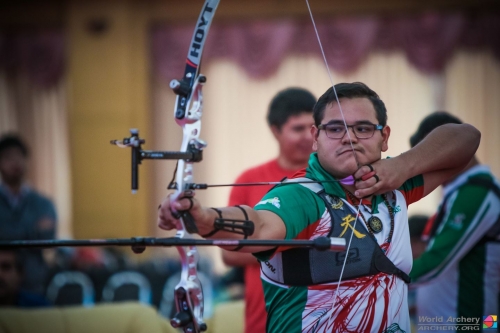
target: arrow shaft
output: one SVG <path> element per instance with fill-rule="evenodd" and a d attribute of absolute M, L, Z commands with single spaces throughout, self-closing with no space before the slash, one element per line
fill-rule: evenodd
<path fill-rule="evenodd" d="M 109 246 L 127 246 L 150 247 L 192 246 L 267 246 L 308 247 L 312 247 L 320 249 L 328 249 L 338 251 L 343 251 L 345 246 L 345 240 L 342 238 L 333 238 L 321 237 L 314 240 L 246 240 L 214 239 L 210 240 L 204 239 L 185 239 L 173 237 L 169 238 L 138 238 L 116 239 L 96 239 L 74 240 L 22 240 L 0 241 L 0 249 L 19 248 L 43 248 L 66 247 L 79 247 L 94 246 L 98 247 Z"/>

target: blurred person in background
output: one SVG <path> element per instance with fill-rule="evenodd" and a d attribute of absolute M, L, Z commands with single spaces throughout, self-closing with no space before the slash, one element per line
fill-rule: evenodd
<path fill-rule="evenodd" d="M 54 239 L 56 235 L 57 219 L 54 204 L 47 198 L 28 185 L 25 179 L 27 171 L 28 155 L 28 149 L 24 142 L 16 135 L 9 134 L 0 137 L 0 174 L 1 178 L 0 191 L 0 240 L 29 240 Z M 48 275 L 48 268 L 40 249 L 30 249 L 23 257 L 24 277 L 23 288 L 32 292 L 43 293 Z"/>
<path fill-rule="evenodd" d="M 244 171 L 237 179 L 235 183 L 244 183 L 274 181 L 279 181 L 286 177 L 291 177 L 299 170 L 306 167 L 312 150 L 313 140 L 310 130 L 314 123 L 312 112 L 316 99 L 309 91 L 299 88 L 289 88 L 279 92 L 272 100 L 268 109 L 267 122 L 279 146 L 278 156 L 272 160 Z M 245 333 L 264 333 L 266 329 L 266 320 L 267 316 L 264 299 L 262 283 L 260 277 L 260 265 L 256 258 L 250 253 L 231 252 L 223 250 L 223 259 L 226 265 L 244 267 L 245 297 Z M 253 207 L 270 190 L 271 186 L 261 186 L 232 187 L 228 206 L 241 205 L 247 205 Z"/>
<path fill-rule="evenodd" d="M 40 295 L 35 293 L 31 293 L 21 288 L 24 273 L 21 256 L 20 252 L 9 250 L 0 250 L 0 307 L 43 307 L 51 305 L 46 299 Z"/>
<path fill-rule="evenodd" d="M 428 215 L 413 215 L 409 217 L 409 221 L 410 243 L 411 241 L 413 259 L 417 258 L 424 252 L 427 245 L 427 242 L 422 239 L 422 235 L 425 227 L 429 219 Z"/>
<path fill-rule="evenodd" d="M 451 180 L 443 184 L 443 197 L 436 214 L 428 222 L 423 233 L 423 241 L 428 241 L 428 245 L 424 252 L 414 261 L 410 276 L 417 287 L 417 317 L 470 318 L 479 318 L 479 326 L 481 325 L 483 316 L 499 314 L 500 270 L 500 183 L 491 172 L 489 167 L 480 163 L 474 156 L 461 173 Z M 410 139 L 410 143 L 413 148 L 435 128 L 445 124 L 461 124 L 461 120 L 446 112 L 436 112 L 427 116 L 420 124 L 417 131 Z"/>
<path fill-rule="evenodd" d="M 410 239 L 412 251 L 412 256 L 414 260 L 420 256 L 425 250 L 427 243 L 422 239 L 422 235 L 425 227 L 429 218 L 427 215 L 413 215 L 408 218 L 409 227 Z M 410 317 L 412 327 L 412 331 L 417 331 L 418 317 L 417 319 L 416 289 L 411 287 L 413 286 L 410 283 L 408 293 L 408 301 Z"/>

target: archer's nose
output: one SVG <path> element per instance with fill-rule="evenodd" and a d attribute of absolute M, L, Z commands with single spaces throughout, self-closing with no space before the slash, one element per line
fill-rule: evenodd
<path fill-rule="evenodd" d="M 352 128 L 353 127 L 348 127 L 347 130 L 341 140 L 342 140 L 342 144 L 349 144 L 352 142 L 357 142 L 358 139 L 357 138 Z"/>

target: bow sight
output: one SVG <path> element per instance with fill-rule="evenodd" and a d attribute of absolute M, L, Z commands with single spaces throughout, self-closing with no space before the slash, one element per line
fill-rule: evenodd
<path fill-rule="evenodd" d="M 145 143 L 145 140 L 139 137 L 139 131 L 136 129 L 130 129 L 131 136 L 128 138 L 124 138 L 122 141 L 118 140 L 113 140 L 109 142 L 122 148 L 130 147 L 132 149 L 131 160 L 131 168 L 132 172 L 131 185 L 132 193 L 136 193 L 139 186 L 139 182 L 138 169 L 143 160 L 147 159 L 158 160 L 184 160 L 187 162 L 201 162 L 203 157 L 202 150 L 206 145 L 202 140 L 195 140 L 189 143 L 185 152 L 181 151 L 165 151 L 143 150 L 141 145 Z M 176 189 L 176 185 L 174 180 L 172 180 L 167 189 Z M 186 184 L 186 188 L 191 188 L 195 185 L 190 184 Z"/>

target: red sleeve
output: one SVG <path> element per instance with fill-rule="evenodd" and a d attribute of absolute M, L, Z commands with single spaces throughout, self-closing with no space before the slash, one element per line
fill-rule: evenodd
<path fill-rule="evenodd" d="M 230 206 L 239 205 L 247 205 L 252 207 L 262 199 L 262 197 L 273 187 L 270 185 L 265 185 L 263 186 L 243 186 L 233 187 L 230 193 L 229 204 Z M 282 175 L 275 175 L 269 172 L 269 169 L 262 166 L 250 169 L 244 172 L 236 179 L 235 183 L 239 184 L 244 183 L 248 183 L 264 181 L 274 181 L 279 180 Z"/>
<path fill-rule="evenodd" d="M 232 187 L 229 198 L 229 202 L 228 204 L 229 206 L 240 205 L 248 205 L 248 201 L 246 197 L 247 190 L 245 186 L 239 186 L 235 187 Z M 235 184 L 242 183 L 243 183 L 242 176 L 241 176 L 236 180 Z"/>
<path fill-rule="evenodd" d="M 406 181 L 398 190 L 402 192 L 402 193 L 405 198 L 408 207 L 412 203 L 419 201 L 423 197 L 424 191 L 424 180 L 423 175 L 418 175 Z"/>

